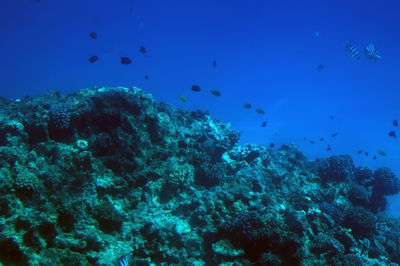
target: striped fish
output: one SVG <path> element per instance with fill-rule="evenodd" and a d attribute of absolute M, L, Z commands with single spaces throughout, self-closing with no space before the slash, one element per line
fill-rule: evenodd
<path fill-rule="evenodd" d="M 131 253 L 124 256 L 121 258 L 120 259 L 117 264 L 116 266 L 129 266 L 130 264 L 130 262 L 132 258 L 132 254 Z"/>
<path fill-rule="evenodd" d="M 368 59 L 373 60 L 377 60 L 381 58 L 381 56 L 377 54 L 375 46 L 373 43 L 369 43 L 365 48 L 365 55 L 366 55 Z"/>
<path fill-rule="evenodd" d="M 358 50 L 350 43 L 349 42 L 345 42 L 344 44 L 345 50 L 352 58 L 357 60 L 360 59 L 360 54 Z"/>

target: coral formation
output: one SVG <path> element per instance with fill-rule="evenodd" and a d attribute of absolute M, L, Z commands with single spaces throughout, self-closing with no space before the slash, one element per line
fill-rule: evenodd
<path fill-rule="evenodd" d="M 393 265 L 400 262 L 400 221 L 385 214 L 386 196 L 400 192 L 400 181 L 388 168 L 374 170 L 355 166 L 350 156 L 345 155 L 309 161 L 293 145 L 284 145 L 277 150 L 261 145 L 238 146 L 239 133 L 220 121 L 212 120 L 207 112 L 178 110 L 169 105 L 155 102 L 151 96 L 136 88 L 110 88 L 100 87 L 77 91 L 65 96 L 58 93 L 23 99 L 19 101 L 3 100 L 0 126 L 0 263 L 7 265 L 289 265 Z"/>

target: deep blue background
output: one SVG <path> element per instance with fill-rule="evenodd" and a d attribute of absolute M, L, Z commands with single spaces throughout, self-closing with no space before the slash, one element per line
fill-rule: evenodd
<path fill-rule="evenodd" d="M 157 101 L 163 101 L 181 108 L 209 110 L 213 117 L 232 123 L 232 127 L 242 131 L 241 143 L 293 143 L 310 158 L 346 153 L 352 155 L 356 164 L 372 167 L 390 166 L 400 177 L 400 140 L 389 138 L 387 134 L 392 128 L 392 121 L 400 118 L 400 77 L 399 73 L 400 51 L 400 5 L 398 1 L 334 1 L 262 0 L 256 1 L 234 0 L 142 0 L 138 1 L 112 0 L 0 0 L 0 95 L 13 98 L 45 93 L 51 90 L 66 92 L 91 86 L 137 86 L 152 94 Z M 370 61 L 363 55 L 363 49 L 370 42 L 375 44 L 383 59 L 376 62 Z M 361 60 L 353 60 L 344 50 L 344 41 L 349 41 L 362 52 Z M 267 111 L 264 116 L 241 107 L 246 101 Z M 129 56 L 134 62 L 130 65 L 120 65 L 120 56 Z M 222 97 L 215 97 L 209 93 L 210 88 L 222 91 Z M 203 89 L 199 94 L 190 90 L 192 84 L 197 84 Z M 93 55 L 99 55 L 99 60 L 91 65 L 87 59 Z M 99 34 L 96 41 L 88 37 L 91 30 Z M 387 151 L 387 158 L 376 154 L 379 149 Z M 371 156 L 357 155 L 359 149 L 369 152 Z M 140 44 L 149 51 L 144 55 L 139 53 Z M 188 101 L 184 103 L 178 99 L 177 95 L 185 95 Z M 313 145 L 303 140 L 305 136 L 316 141 Z M 316 71 L 319 64 L 326 66 L 322 72 Z M 262 129 L 260 125 L 265 119 L 269 125 Z M 390 209 L 400 215 L 394 203 Z M 329 135 L 338 131 L 338 136 L 333 139 Z M 217 68 L 212 67 L 212 60 L 217 60 Z M 332 152 L 325 151 L 329 142 Z M 328 115 L 334 115 L 334 120 L 329 120 Z M 372 160 L 372 155 L 377 155 L 378 160 Z M 149 81 L 143 78 L 149 74 Z"/>

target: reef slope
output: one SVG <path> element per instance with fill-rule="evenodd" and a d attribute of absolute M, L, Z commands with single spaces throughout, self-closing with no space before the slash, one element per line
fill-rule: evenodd
<path fill-rule="evenodd" d="M 400 192 L 400 181 L 388 168 L 372 169 L 354 166 L 350 156 L 345 155 L 309 161 L 292 145 L 284 145 L 275 151 L 261 145 L 238 146 L 239 133 L 202 111 L 190 112 L 176 109 L 167 104 L 155 103 L 152 97 L 137 88 L 100 88 L 78 90 L 66 96 L 56 93 L 15 101 L 0 98 L 0 262 L 6 265 L 252 265 L 393 265 L 400 262 L 400 221 L 385 214 L 386 196 Z"/>

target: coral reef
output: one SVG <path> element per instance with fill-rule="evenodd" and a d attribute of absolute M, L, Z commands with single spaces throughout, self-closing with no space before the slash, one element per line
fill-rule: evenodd
<path fill-rule="evenodd" d="M 386 196 L 400 192 L 400 181 L 388 168 L 381 168 L 374 171 L 365 167 L 355 167 L 350 156 L 345 155 L 309 161 L 293 145 L 284 145 L 276 150 L 260 145 L 238 146 L 239 133 L 220 121 L 212 120 L 207 112 L 178 110 L 169 105 L 155 102 L 151 96 L 136 88 L 109 88 L 101 87 L 81 90 L 65 95 L 56 92 L 41 96 L 14 101 L 1 99 L 0 127 L 0 263 L 7 265 L 351 265 L 395 265 L 400 263 L 400 220 L 385 214 Z"/>

